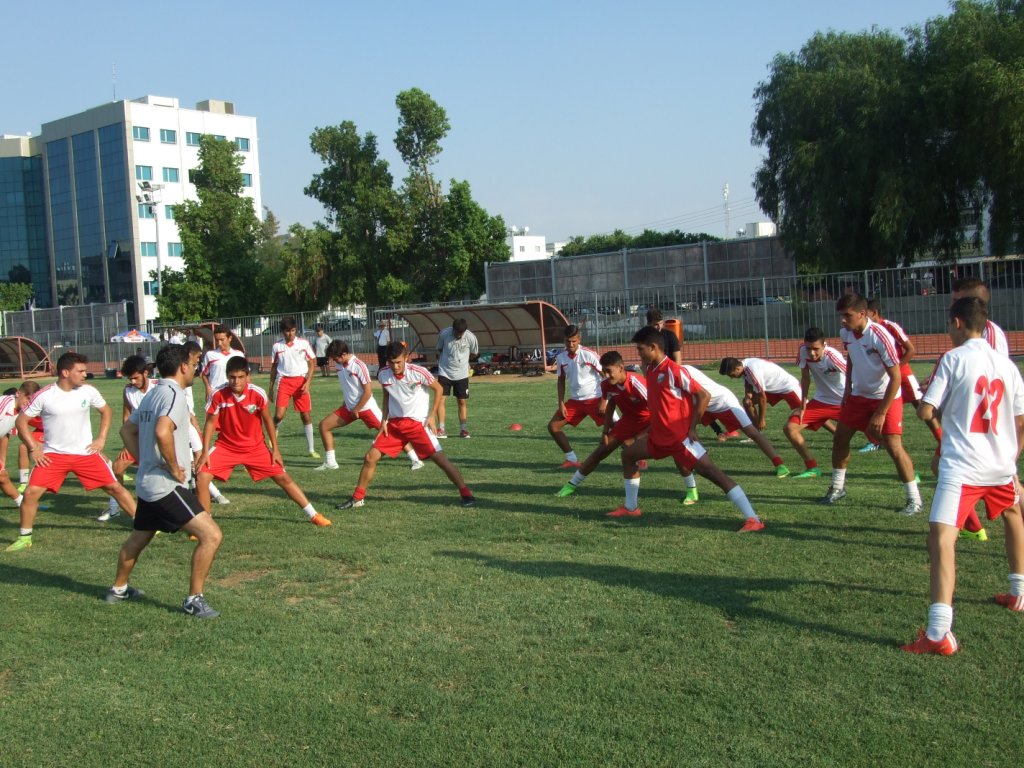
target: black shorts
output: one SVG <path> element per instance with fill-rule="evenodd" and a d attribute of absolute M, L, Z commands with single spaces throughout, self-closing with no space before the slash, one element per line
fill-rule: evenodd
<path fill-rule="evenodd" d="M 137 507 L 133 529 L 140 531 L 160 531 L 170 533 L 177 531 L 204 511 L 194 493 L 183 486 L 179 486 L 169 494 L 155 501 L 137 500 Z"/>
<path fill-rule="evenodd" d="M 316 360 L 317 366 L 322 368 L 327 366 L 328 362 L 328 356 L 324 356 L 322 357 L 317 357 Z"/>
<path fill-rule="evenodd" d="M 451 380 L 443 376 L 438 376 L 438 382 L 442 385 L 443 396 L 448 396 L 454 392 L 456 398 L 460 400 L 468 399 L 469 391 L 469 377 L 458 380 Z"/>

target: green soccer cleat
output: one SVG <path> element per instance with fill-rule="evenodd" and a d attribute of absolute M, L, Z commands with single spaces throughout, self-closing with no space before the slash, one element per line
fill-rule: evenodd
<path fill-rule="evenodd" d="M 694 487 L 692 488 L 687 488 L 684 496 L 682 500 L 683 505 L 689 506 L 698 503 L 699 499 L 698 489 Z"/>
<path fill-rule="evenodd" d="M 575 494 L 577 491 L 577 486 L 567 482 L 557 493 L 557 497 L 562 498 L 568 497 Z"/>
<path fill-rule="evenodd" d="M 793 479 L 805 479 L 812 478 L 821 477 L 822 474 L 820 468 L 815 467 L 811 469 L 805 470 L 805 471 L 793 476 Z"/>
<path fill-rule="evenodd" d="M 309 457 L 313 459 L 322 459 L 321 454 L 314 450 L 308 453 Z"/>
<path fill-rule="evenodd" d="M 13 552 L 27 549 L 32 547 L 32 540 L 31 535 L 21 535 L 11 544 L 4 550 L 7 552 Z"/>
<path fill-rule="evenodd" d="M 790 471 L 786 465 L 781 464 L 776 467 L 776 471 L 775 473 L 777 478 L 784 478 L 790 476 Z"/>
<path fill-rule="evenodd" d="M 959 538 L 972 539 L 983 542 L 988 541 L 986 530 L 982 529 L 976 532 L 964 530 L 959 531 Z"/>

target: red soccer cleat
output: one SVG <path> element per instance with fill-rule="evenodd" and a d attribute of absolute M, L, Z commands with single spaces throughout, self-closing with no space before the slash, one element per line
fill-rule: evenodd
<path fill-rule="evenodd" d="M 740 430 L 732 430 L 719 434 L 717 438 L 718 442 L 725 442 L 730 439 L 740 438 Z"/>
<path fill-rule="evenodd" d="M 626 508 L 625 506 L 621 506 L 613 511 L 606 514 L 606 516 L 613 518 L 632 517 L 639 517 L 642 513 L 639 508 L 631 510 Z"/>
<path fill-rule="evenodd" d="M 332 525 L 332 521 L 331 521 L 319 513 L 316 513 L 310 520 L 313 524 L 319 527 L 328 527 Z"/>
<path fill-rule="evenodd" d="M 560 469 L 578 469 L 582 466 L 581 462 L 575 462 L 567 460 L 560 465 Z"/>
<path fill-rule="evenodd" d="M 1024 612 L 1024 595 L 1017 596 L 1007 593 L 1002 593 L 994 596 L 994 599 L 997 604 L 1006 607 L 1010 610 L 1016 612 Z"/>
<path fill-rule="evenodd" d="M 939 641 L 930 640 L 927 636 L 924 630 L 918 630 L 918 634 L 916 640 L 912 643 L 901 646 L 901 650 L 916 654 L 934 654 L 946 656 L 953 655 L 958 649 L 958 644 L 954 636 L 951 632 L 947 632 L 943 638 Z"/>
<path fill-rule="evenodd" d="M 763 530 L 765 526 L 763 522 L 754 518 L 747 518 L 744 523 L 736 532 L 755 532 Z"/>

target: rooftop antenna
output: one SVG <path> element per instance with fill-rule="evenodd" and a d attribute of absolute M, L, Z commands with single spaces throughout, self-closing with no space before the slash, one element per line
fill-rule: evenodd
<path fill-rule="evenodd" d="M 112 87 L 113 101 L 117 102 L 116 89 L 116 62 L 112 62 L 112 68 L 111 72 L 112 76 Z"/>
<path fill-rule="evenodd" d="M 727 181 L 724 185 L 722 192 L 723 198 L 724 220 L 724 225 L 725 237 L 727 240 L 730 236 L 730 223 L 729 194 L 729 185 Z"/>

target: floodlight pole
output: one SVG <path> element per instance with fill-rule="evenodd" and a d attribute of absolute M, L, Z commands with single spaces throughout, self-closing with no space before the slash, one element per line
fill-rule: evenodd
<path fill-rule="evenodd" d="M 138 184 L 141 192 L 137 199 L 146 206 L 155 219 L 157 255 L 157 294 L 162 296 L 162 251 L 160 237 L 160 225 L 159 206 L 162 201 L 161 191 L 164 185 L 160 184 L 153 184 L 147 181 L 143 181 Z"/>

